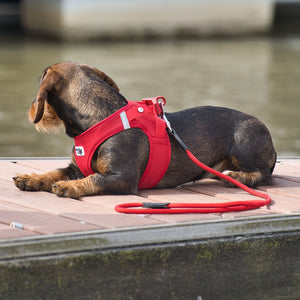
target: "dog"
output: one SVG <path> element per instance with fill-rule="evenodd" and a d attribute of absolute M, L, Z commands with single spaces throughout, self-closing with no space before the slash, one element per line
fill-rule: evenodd
<path fill-rule="evenodd" d="M 276 161 L 276 154 L 269 131 L 263 123 L 253 116 L 232 109 L 209 106 L 202 106 L 171 113 L 164 114 L 174 129 L 195 156 L 203 163 L 233 178 L 250 187 L 254 187 L 258 185 L 270 185 L 272 181 L 272 174 Z M 76 138 L 99 122 L 107 118 L 128 104 L 126 98 L 120 93 L 117 85 L 113 79 L 100 70 L 82 63 L 67 62 L 56 64 L 46 68 L 40 79 L 40 85 L 36 99 L 32 103 L 29 113 L 29 120 L 35 124 L 37 131 L 56 131 L 60 126 L 64 127 L 67 135 L 72 138 Z M 13 179 L 16 186 L 20 189 L 26 191 L 43 191 L 52 192 L 60 197 L 68 197 L 76 199 L 90 195 L 117 194 L 137 194 L 140 180 L 146 168 L 150 152 L 148 136 L 139 128 L 128 128 L 110 137 L 98 146 L 92 158 L 91 167 L 94 173 L 85 177 L 79 168 L 75 156 L 77 150 L 73 148 L 71 162 L 67 167 L 42 174 L 17 174 Z M 171 149 L 169 164 L 161 180 L 153 188 L 172 188 L 188 182 L 192 182 L 202 178 L 211 177 L 207 173 L 192 162 L 172 134 L 168 133 L 168 137 Z"/>

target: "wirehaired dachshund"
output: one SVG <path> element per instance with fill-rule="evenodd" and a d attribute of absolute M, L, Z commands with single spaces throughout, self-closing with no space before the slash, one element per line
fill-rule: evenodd
<path fill-rule="evenodd" d="M 272 174 L 276 161 L 276 154 L 269 131 L 264 124 L 254 117 L 235 110 L 219 107 L 203 106 L 165 114 L 172 126 L 194 155 L 203 163 L 251 187 L 259 185 L 269 185 L 272 181 Z M 40 85 L 36 99 L 32 103 L 29 113 L 29 120 L 35 124 L 37 131 L 56 131 L 61 126 L 65 127 L 66 134 L 72 138 L 76 137 L 123 107 L 127 104 L 127 100 L 119 93 L 119 89 L 115 81 L 103 72 L 93 67 L 84 64 L 72 62 L 54 64 L 46 69 L 40 79 Z M 26 191 L 43 191 L 52 192 L 58 196 L 77 199 L 83 196 L 109 194 L 136 194 L 138 190 L 138 183 L 147 165 L 149 154 L 149 140 L 143 131 L 138 128 L 129 128 L 114 135 L 102 143 L 97 149 L 90 164 L 95 173 L 85 177 L 77 166 L 73 149 L 71 162 L 68 167 L 41 174 L 32 174 L 28 175 L 18 174 L 13 178 L 15 185 L 20 189 Z M 171 156 L 169 165 L 162 179 L 154 188 L 171 188 L 189 182 L 195 181 L 209 176 L 206 172 L 197 166 L 191 161 L 172 135 L 169 134 L 171 149 Z"/>

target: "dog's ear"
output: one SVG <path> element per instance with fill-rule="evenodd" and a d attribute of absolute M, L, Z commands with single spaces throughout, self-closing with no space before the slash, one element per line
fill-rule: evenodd
<path fill-rule="evenodd" d="M 41 119 L 43 115 L 44 111 L 45 100 L 46 101 L 48 97 L 48 92 L 45 90 L 40 88 L 36 99 L 33 103 L 34 108 L 35 112 L 35 117 L 34 115 L 33 121 L 34 123 L 38 123 Z"/>
<path fill-rule="evenodd" d="M 80 64 L 81 68 L 84 69 L 88 70 L 92 69 L 98 76 L 98 77 L 104 81 L 105 81 L 117 91 L 119 92 L 120 91 L 119 88 L 114 80 L 109 76 L 105 73 L 94 67 L 83 64 Z"/>
<path fill-rule="evenodd" d="M 45 102 L 48 98 L 48 94 L 54 87 L 59 81 L 59 76 L 50 70 L 44 72 L 41 78 L 41 82 L 39 90 L 35 101 L 33 102 L 30 114 L 34 113 L 33 122 L 35 124 L 39 122 L 43 116 L 45 104 Z"/>

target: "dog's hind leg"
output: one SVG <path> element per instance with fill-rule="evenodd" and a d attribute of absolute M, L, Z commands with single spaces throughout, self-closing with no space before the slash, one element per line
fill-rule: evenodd
<path fill-rule="evenodd" d="M 227 156 L 227 169 L 223 170 L 225 174 L 250 187 L 253 187 L 261 185 L 268 185 L 272 184 L 272 174 L 276 161 L 276 154 L 269 131 L 261 122 L 256 119 L 250 119 L 240 124 L 234 135 L 234 144 Z M 233 185 L 230 183 L 226 182 L 226 184 Z"/>
<path fill-rule="evenodd" d="M 251 172 L 243 171 L 235 166 L 226 159 L 219 163 L 214 166 L 213 165 L 213 169 L 230 177 L 250 187 L 253 187 L 259 185 L 263 185 L 270 184 L 271 182 L 271 178 L 270 173 L 266 172 L 257 171 Z M 206 173 L 203 177 L 204 178 L 215 179 L 224 181 L 225 186 L 232 187 L 236 187 L 235 185 L 215 175 L 210 173 Z"/>
<path fill-rule="evenodd" d="M 269 151 L 269 156 L 267 152 L 252 153 L 251 154 L 249 150 L 247 156 L 245 156 L 240 153 L 235 154 L 237 155 L 232 155 L 227 159 L 223 161 L 223 163 L 219 164 L 219 171 L 228 176 L 250 187 L 254 187 L 262 185 L 272 185 L 272 174 L 276 161 L 276 152 Z M 226 186 L 235 187 L 235 185 L 225 180 L 224 182 Z"/>
<path fill-rule="evenodd" d="M 234 171 L 226 170 L 222 173 L 244 184 L 249 187 L 254 187 L 260 185 L 271 185 L 272 183 L 272 177 L 269 171 L 258 171 L 252 172 Z M 227 186 L 231 187 L 235 187 L 235 185 L 230 182 L 225 180 L 224 183 Z"/>

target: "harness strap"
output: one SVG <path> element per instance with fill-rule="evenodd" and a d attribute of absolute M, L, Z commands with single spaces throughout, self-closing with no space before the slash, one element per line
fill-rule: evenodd
<path fill-rule="evenodd" d="M 110 137 L 124 130 L 131 128 L 140 128 L 147 135 L 149 143 L 149 156 L 146 168 L 139 182 L 138 189 L 148 189 L 157 185 L 164 175 L 169 165 L 171 154 L 171 149 L 169 137 L 166 128 L 166 122 L 159 117 L 162 113 L 162 108 L 158 101 L 161 98 L 165 104 L 165 99 L 161 97 L 143 99 L 141 102 L 128 101 L 128 104 L 102 121 L 93 126 L 86 131 L 74 138 L 75 145 L 75 149 L 74 153 L 77 164 L 84 176 L 88 176 L 94 173 L 91 164 L 93 155 L 98 147 L 106 140 Z"/>

